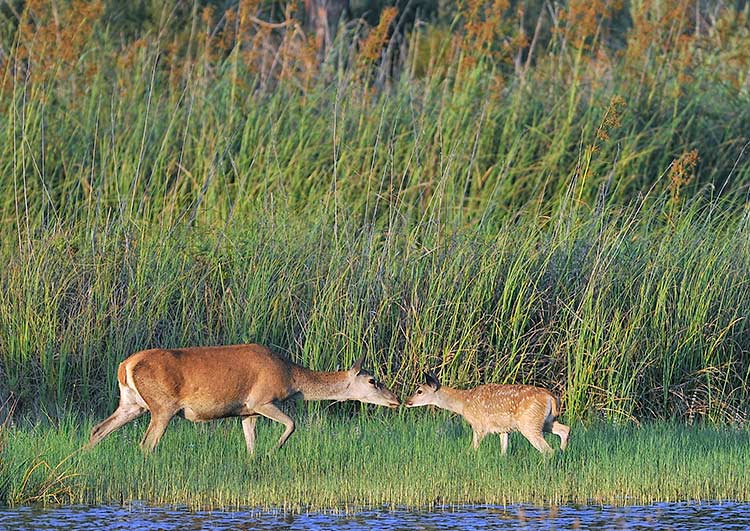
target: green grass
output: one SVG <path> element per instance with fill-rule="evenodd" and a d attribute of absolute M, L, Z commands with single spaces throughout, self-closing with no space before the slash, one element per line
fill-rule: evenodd
<path fill-rule="evenodd" d="M 750 500 L 750 438 L 747 431 L 728 428 L 661 423 L 642 425 L 574 425 L 570 450 L 545 459 L 518 434 L 512 435 L 509 455 L 500 456 L 498 437 L 488 437 L 477 452 L 470 448 L 470 428 L 458 418 L 439 413 L 403 412 L 355 415 L 347 421 L 329 412 L 300 414 L 297 431 L 282 450 L 273 449 L 281 427 L 267 422 L 259 423 L 258 449 L 254 457 L 246 454 L 239 421 L 223 421 L 198 426 L 179 419 L 174 420 L 155 454 L 145 457 L 136 446 L 145 426 L 144 418 L 118 431 L 90 452 L 80 451 L 92 423 L 68 417 L 58 423 L 8 428 L 0 467 L 0 504 L 15 506 L 31 503 L 123 503 L 138 501 L 159 505 L 186 505 L 192 508 L 226 508 L 249 507 L 295 511 L 351 510 L 366 507 L 432 508 L 439 505 L 529 502 L 544 504 L 580 503 L 641 504 L 656 501 L 708 500 Z M 558 439 L 549 437 L 556 448 Z"/>
<path fill-rule="evenodd" d="M 721 207 L 690 208 L 665 226 L 654 209 L 625 208 L 594 215 L 585 209 L 558 214 L 554 222 L 540 224 L 532 218 L 496 223 L 490 232 L 478 226 L 444 237 L 414 229 L 394 232 L 384 241 L 379 228 L 361 228 L 355 221 L 341 222 L 338 238 L 329 224 L 304 227 L 296 221 L 250 221 L 221 233 L 190 231 L 164 236 L 144 234 L 127 246 L 123 234 L 89 243 L 78 236 L 47 234 L 30 251 L 11 260 L 1 272 L 0 321 L 3 331 L 1 388 L 19 400 L 18 412 L 53 415 L 68 410 L 102 414 L 117 402 L 116 367 L 130 353 L 149 347 L 262 342 L 287 353 L 296 361 L 321 371 L 349 365 L 364 352 L 367 365 L 400 394 L 409 393 L 424 369 L 436 369 L 446 383 L 466 387 L 486 382 L 540 384 L 559 392 L 570 419 L 698 419 L 734 423 L 746 421 L 750 396 L 750 327 L 744 307 L 750 296 L 750 233 L 746 218 Z"/>
<path fill-rule="evenodd" d="M 601 422 L 670 421 L 745 426 L 750 418 L 750 281 L 749 141 L 750 97 L 746 68 L 747 15 L 726 7 L 694 29 L 685 9 L 677 26 L 660 32 L 618 13 L 622 42 L 595 31 L 580 50 L 550 27 L 523 75 L 492 54 L 516 39 L 491 44 L 465 68 L 415 45 L 447 29 L 429 25 L 413 33 L 397 64 L 357 67 L 357 36 L 347 32 L 309 84 L 260 73 L 243 59 L 249 40 L 217 51 L 201 36 L 211 33 L 199 13 L 165 7 L 150 28 L 124 34 L 93 12 L 82 19 L 63 2 L 53 12 L 42 2 L 33 9 L 33 24 L 18 26 L 12 16 L 0 24 L 2 53 L 0 96 L 0 404 L 15 403 L 20 418 L 90 418 L 111 412 L 117 400 L 116 367 L 130 353 L 146 348 L 261 342 L 318 371 L 347 366 L 360 355 L 387 385 L 406 395 L 425 369 L 435 369 L 446 384 L 467 387 L 487 382 L 539 384 L 561 395 L 565 415 L 576 425 Z M 29 455 L 20 469 L 54 475 L 68 470 L 68 464 Z M 276 64 L 279 31 L 266 41 L 269 63 Z M 644 20 L 653 18 L 673 0 L 643 7 Z M 53 20 L 76 20 L 75 31 L 62 35 Z M 173 488 L 152 478 L 146 498 Z M 683 156 L 695 150 L 699 157 L 694 166 Z M 181 25 L 168 16 L 188 16 Z"/>

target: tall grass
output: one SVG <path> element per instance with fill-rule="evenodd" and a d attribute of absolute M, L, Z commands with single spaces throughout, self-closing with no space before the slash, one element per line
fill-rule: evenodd
<path fill-rule="evenodd" d="M 750 111 L 746 78 L 735 70 L 715 67 L 728 57 L 742 62 L 745 12 L 721 11 L 711 25 L 648 33 L 659 12 L 655 2 L 641 8 L 653 18 L 634 18 L 625 48 L 616 54 L 602 33 L 585 26 L 548 28 L 534 49 L 521 46 L 522 68 L 507 66 L 499 44 L 470 24 L 451 28 L 461 38 L 434 48 L 441 26 L 418 26 L 405 45 L 385 38 L 391 19 L 368 37 L 346 29 L 326 62 L 308 61 L 310 49 L 292 18 L 284 28 L 228 32 L 227 20 L 248 21 L 194 10 L 177 33 L 168 8 L 154 30 L 122 41 L 94 2 L 73 26 L 69 14 L 53 17 L 45 3 L 28 2 L 22 20 L 4 35 L 2 115 L 0 125 L 0 257 L 0 400 L 12 393 L 22 412 L 57 414 L 70 410 L 101 413 L 115 405 L 115 367 L 128 353 L 147 347 L 258 341 L 289 353 L 294 360 L 322 370 L 348 364 L 362 351 L 387 384 L 405 392 L 425 368 L 437 369 L 448 383 L 468 386 L 487 381 L 537 383 L 557 390 L 571 419 L 703 418 L 739 423 L 748 417 L 748 224 L 746 204 L 750 171 L 745 152 Z M 372 43 L 385 45 L 379 62 Z"/>
<path fill-rule="evenodd" d="M 473 229 L 441 238 L 416 232 L 390 237 L 340 220 L 337 235 L 331 219 L 316 227 L 265 219 L 226 232 L 131 239 L 121 235 L 92 242 L 57 234 L 35 243 L 29 253 L 5 267 L 0 319 L 5 330 L 3 380 L 25 407 L 54 405 L 102 411 L 114 404 L 116 366 L 129 352 L 154 345 L 182 345 L 261 341 L 288 352 L 299 362 L 321 369 L 347 365 L 362 352 L 387 383 L 406 393 L 424 368 L 438 369 L 446 380 L 466 386 L 485 381 L 537 383 L 550 386 L 564 396 L 565 408 L 573 418 L 599 413 L 611 418 L 707 416 L 715 420 L 742 421 L 746 416 L 748 323 L 743 308 L 748 296 L 748 227 L 744 219 L 715 213 L 713 221 L 697 221 L 685 213 L 675 224 L 647 223 L 650 215 L 632 211 L 630 223 L 587 214 L 569 215 L 570 226 L 539 226 L 528 221 L 509 223 L 489 232 Z"/>

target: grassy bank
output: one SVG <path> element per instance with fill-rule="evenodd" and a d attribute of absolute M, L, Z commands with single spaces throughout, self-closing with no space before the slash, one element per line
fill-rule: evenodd
<path fill-rule="evenodd" d="M 746 430 L 660 423 L 645 425 L 574 425 L 570 450 L 550 458 L 541 457 L 520 435 L 512 436 L 509 456 L 501 457 L 497 437 L 487 438 L 477 453 L 470 449 L 471 434 L 466 424 L 442 414 L 408 412 L 359 415 L 345 421 L 329 412 L 301 415 L 298 430 L 282 451 L 272 450 L 280 428 L 263 421 L 259 426 L 259 447 L 256 456 L 246 456 L 239 422 L 229 421 L 197 426 L 181 420 L 174 420 L 155 455 L 144 457 L 135 446 L 145 427 L 143 420 L 123 428 L 90 453 L 76 451 L 85 442 L 90 424 L 70 417 L 53 425 L 22 426 L 7 430 L 0 459 L 0 504 L 57 503 L 125 503 L 136 500 L 159 505 L 170 504 L 217 508 L 280 508 L 292 511 L 345 509 L 386 506 L 431 508 L 437 505 L 514 502 L 638 504 L 656 501 L 699 500 L 750 500 L 750 439 Z"/>

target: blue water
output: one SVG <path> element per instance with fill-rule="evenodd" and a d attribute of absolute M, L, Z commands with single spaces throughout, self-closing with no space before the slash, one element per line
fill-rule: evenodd
<path fill-rule="evenodd" d="M 440 530 L 456 530 L 467 531 L 487 529 L 510 530 L 654 530 L 691 531 L 717 529 L 723 531 L 750 530 L 750 504 L 729 503 L 665 504 L 645 506 L 611 507 L 607 506 L 564 506 L 548 508 L 523 505 L 503 507 L 477 507 L 438 511 L 376 510 L 364 511 L 350 515 L 314 514 L 291 515 L 243 511 L 190 512 L 186 510 L 137 506 L 79 506 L 43 509 L 39 508 L 0 509 L 0 530 L 143 530 L 160 531 L 183 530 L 289 530 L 293 529 L 350 531 L 387 529 L 423 531 Z"/>

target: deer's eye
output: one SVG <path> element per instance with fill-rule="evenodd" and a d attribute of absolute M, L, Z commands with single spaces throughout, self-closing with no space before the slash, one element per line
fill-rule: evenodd
<path fill-rule="evenodd" d="M 417 392 L 417 394 L 422 394 L 423 392 L 423 390 L 422 389 L 418 389 Z"/>
<path fill-rule="evenodd" d="M 376 380 L 372 378 L 369 381 L 369 382 L 371 385 L 375 385 L 376 384 Z"/>

